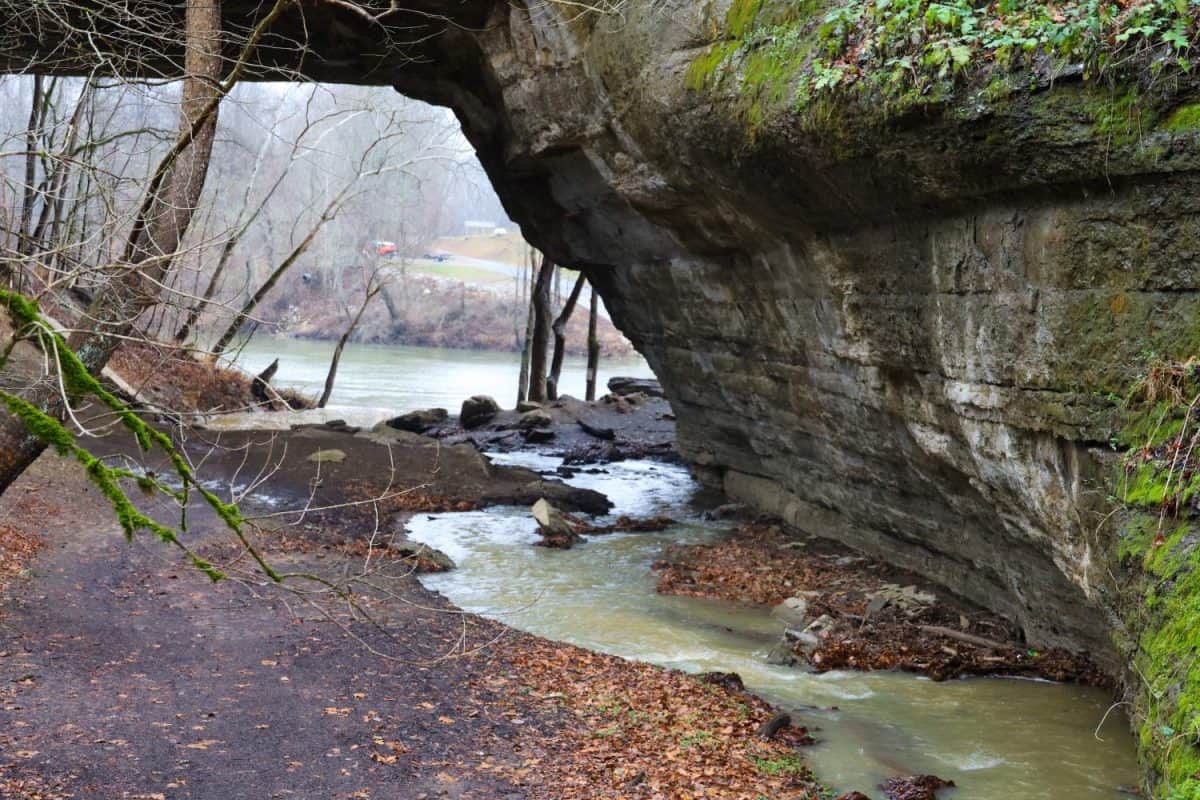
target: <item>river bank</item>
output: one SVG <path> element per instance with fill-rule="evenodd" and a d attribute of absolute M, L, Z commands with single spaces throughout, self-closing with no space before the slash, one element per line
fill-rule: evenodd
<path fill-rule="evenodd" d="M 510 352 L 519 352 L 528 313 L 527 302 L 517 296 L 511 282 L 504 292 L 481 288 L 453 279 L 403 273 L 398 267 L 383 296 L 368 306 L 351 340 L 357 343 Z M 303 339 L 335 341 L 342 335 L 361 301 L 361 290 L 356 287 L 342 291 L 306 283 L 297 275 L 283 282 L 260 311 L 260 332 Z M 597 334 L 603 358 L 627 357 L 635 350 L 607 316 L 599 315 L 597 322 Z M 567 353 L 578 356 L 586 354 L 588 312 L 586 304 L 572 315 L 565 328 Z"/>
<path fill-rule="evenodd" d="M 972 675 L 1020 676 L 1112 688 L 1112 680 L 1084 655 L 1055 649 L 1045 650 L 1025 641 L 1013 623 L 961 600 L 920 578 L 827 540 L 785 533 L 778 523 L 767 520 L 743 522 L 734 536 L 713 544 L 670 547 L 655 565 L 660 593 L 746 602 L 767 606 L 787 625 L 784 637 L 771 655 L 782 663 L 797 663 L 821 673 L 841 669 L 898 670 L 919 673 L 938 681 Z"/>

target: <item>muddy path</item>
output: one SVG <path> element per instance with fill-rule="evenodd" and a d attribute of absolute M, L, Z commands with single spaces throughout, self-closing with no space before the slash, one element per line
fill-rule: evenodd
<path fill-rule="evenodd" d="M 61 462 L 44 459 L 14 492 L 35 492 L 57 506 L 52 526 L 43 529 L 49 542 L 29 581 L 6 599 L 0 623 L 0 758 L 12 797 L 35 796 L 32 786 L 60 787 L 45 796 L 102 797 L 503 797 L 516 791 L 509 782 L 467 772 L 457 767 L 483 749 L 500 759 L 523 759 L 514 746 L 514 725 L 481 677 L 505 669 L 498 650 L 486 649 L 473 657 L 446 657 L 496 637 L 496 626 L 458 614 L 406 577 L 407 569 L 375 577 L 401 600 L 386 607 L 387 628 L 415 631 L 399 647 L 365 624 L 339 619 L 366 642 L 402 655 L 400 662 L 378 658 L 297 597 L 261 592 L 233 581 L 214 585 L 152 540 L 125 541 L 91 488 Z M 330 571 L 316 556 L 275 554 L 274 563 Z M 554 725 L 553 713 L 527 724 Z M 12 788 L 29 781 L 25 796 Z"/>

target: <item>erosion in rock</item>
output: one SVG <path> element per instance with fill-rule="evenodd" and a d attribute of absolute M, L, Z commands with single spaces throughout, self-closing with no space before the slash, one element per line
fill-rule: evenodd
<path fill-rule="evenodd" d="M 777 102 L 788 76 L 742 41 L 753 19 L 775 3 L 736 1 L 630 3 L 614 14 L 587 14 L 574 4 L 429 1 L 416 16 L 429 34 L 396 49 L 380 44 L 383 29 L 327 3 L 310 8 L 309 29 L 320 32 L 301 68 L 309 78 L 394 84 L 401 92 L 454 108 L 505 203 L 528 237 L 558 262 L 583 267 L 602 293 L 614 319 L 654 367 L 678 416 L 681 450 L 708 480 L 799 528 L 844 541 L 915 571 L 1021 623 L 1031 644 L 1085 650 L 1111 672 L 1128 677 L 1141 631 L 1129 629 L 1131 583 L 1116 554 L 1126 517 L 1110 503 L 1115 457 L 1109 440 L 1123 424 L 1121 400 L 1148 353 L 1184 357 L 1200 346 L 1200 190 L 1197 80 L 1177 74 L 1146 89 L 1061 74 L 1022 73 L 1008 84 L 886 107 L 828 101 L 795 113 Z M 1178 778 L 1200 761 L 1194 740 L 1181 743 L 1187 762 L 1160 764 L 1164 742 L 1142 733 L 1151 765 Z M 1196 675 L 1168 691 L 1170 702 L 1191 709 Z M 273 71 L 295 63 L 275 52 Z"/>

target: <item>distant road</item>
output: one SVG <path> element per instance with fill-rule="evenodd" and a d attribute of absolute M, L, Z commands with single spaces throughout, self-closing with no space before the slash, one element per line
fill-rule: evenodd
<path fill-rule="evenodd" d="M 482 271 L 515 281 L 522 269 L 515 265 L 503 262 L 466 256 L 441 248 L 428 251 L 433 255 L 443 255 L 447 257 L 445 261 L 420 257 L 413 259 L 409 262 L 414 271 L 433 276 L 440 276 L 455 280 L 459 280 L 467 284 L 494 291 L 510 289 L 512 285 L 506 281 L 484 281 L 461 272 L 456 273 L 456 268 Z M 590 302 L 591 288 L 589 284 L 581 294 L 579 305 L 585 309 Z M 564 295 L 570 291 L 571 285 L 564 277 L 563 286 Z M 600 312 L 603 317 L 611 318 L 601 301 Z"/>
<path fill-rule="evenodd" d="M 445 250 L 435 250 L 432 254 L 448 256 L 448 260 L 443 262 L 422 258 L 417 260 L 432 267 L 441 264 L 453 264 L 474 267 L 503 275 L 512 278 L 516 278 L 519 272 L 519 267 L 502 262 L 475 258 L 461 255 Z"/>

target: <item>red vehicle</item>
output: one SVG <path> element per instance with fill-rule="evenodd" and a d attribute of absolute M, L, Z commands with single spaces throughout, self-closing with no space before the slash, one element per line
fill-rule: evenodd
<path fill-rule="evenodd" d="M 394 257 L 399 253 L 395 243 L 388 241 L 375 241 L 369 245 L 368 252 L 377 256 L 384 257 Z"/>

